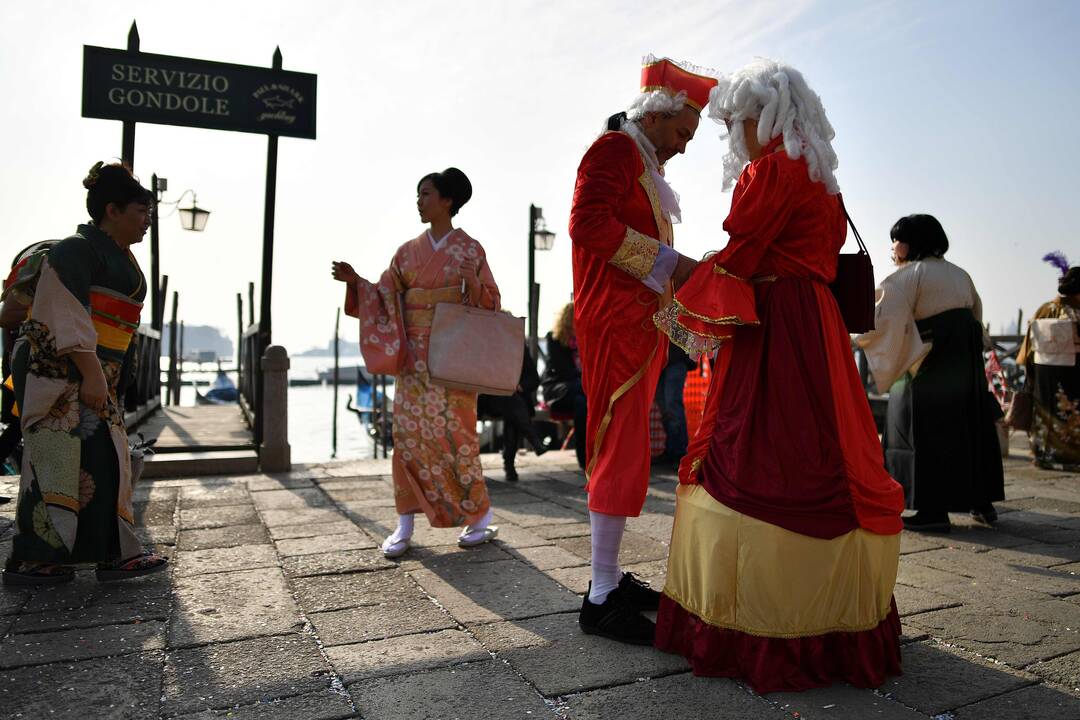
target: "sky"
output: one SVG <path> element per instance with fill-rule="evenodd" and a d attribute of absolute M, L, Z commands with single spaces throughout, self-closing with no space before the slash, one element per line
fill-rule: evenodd
<path fill-rule="evenodd" d="M 377 279 L 398 246 L 423 232 L 414 204 L 418 178 L 453 164 L 469 174 L 475 193 L 455 221 L 484 245 L 506 308 L 525 314 L 529 204 L 539 205 L 556 236 L 553 250 L 537 254 L 541 333 L 571 296 L 572 278 L 567 222 L 577 164 L 608 115 L 625 107 L 637 93 L 641 59 L 649 52 L 731 72 L 759 55 L 781 59 L 799 68 L 822 99 L 836 133 L 837 175 L 848 208 L 870 249 L 878 279 L 891 271 L 889 228 L 900 216 L 923 211 L 939 217 L 951 240 L 948 258 L 971 273 L 993 332 L 1013 331 L 1019 309 L 1026 317 L 1055 294 L 1057 273 L 1039 258 L 1058 249 L 1080 264 L 1074 208 L 1080 181 L 1080 149 L 1073 126 L 1079 116 L 1080 3 L 1054 0 L 1012 1 L 684 0 L 680 2 L 527 0 L 235 2 L 35 2 L 0 3 L 0 151 L 0 246 L 6 258 L 36 240 L 67 236 L 86 218 L 81 180 L 94 162 L 120 156 L 121 123 L 81 117 L 82 45 L 124 48 L 131 20 L 137 20 L 144 52 L 265 66 L 280 45 L 285 68 L 318 75 L 318 139 L 280 139 L 273 293 L 274 341 L 295 353 L 328 343 L 344 292 L 330 277 L 330 261 L 347 260 L 366 278 Z M 259 281 L 267 139 L 253 134 L 142 124 L 136 130 L 135 171 L 148 186 L 152 172 L 169 179 L 168 201 L 191 188 L 211 214 L 205 233 L 183 232 L 175 216 L 161 219 L 161 266 L 180 298 L 179 318 L 236 334 L 236 293 Z M 684 221 L 675 227 L 675 248 L 696 258 L 722 247 L 730 194 L 721 191 L 723 145 L 717 125 L 705 117 L 686 153 L 668 164 L 668 180 L 680 194 Z M 149 238 L 135 253 L 149 273 Z M 344 319 L 343 337 L 356 339 L 356 321 Z"/>

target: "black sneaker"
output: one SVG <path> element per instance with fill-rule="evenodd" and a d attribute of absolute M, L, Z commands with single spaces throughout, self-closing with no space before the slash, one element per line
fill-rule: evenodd
<path fill-rule="evenodd" d="M 659 607 L 661 593 L 651 588 L 649 584 L 636 577 L 633 573 L 624 572 L 617 588 L 626 596 L 628 602 L 640 611 L 656 611 Z"/>
<path fill-rule="evenodd" d="M 921 532 L 930 532 L 947 533 L 951 532 L 951 524 L 947 513 L 939 512 L 918 511 L 914 516 L 902 518 L 905 530 Z"/>
<path fill-rule="evenodd" d="M 995 524 L 998 518 L 998 513 L 991 503 L 986 503 L 984 506 L 972 509 L 970 513 L 973 519 L 979 522 L 989 525 Z"/>
<path fill-rule="evenodd" d="M 652 621 L 641 615 L 638 611 L 628 600 L 621 588 L 615 588 L 602 604 L 595 604 L 589 601 L 587 592 L 579 615 L 579 626 L 584 633 L 600 636 L 620 642 L 635 645 L 650 646 L 654 643 L 655 625 Z"/>
<path fill-rule="evenodd" d="M 506 482 L 517 482 L 519 478 L 518 474 L 515 468 L 511 467 L 505 469 L 505 478 Z"/>

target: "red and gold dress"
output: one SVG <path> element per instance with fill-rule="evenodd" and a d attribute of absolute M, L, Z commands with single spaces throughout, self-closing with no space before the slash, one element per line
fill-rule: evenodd
<path fill-rule="evenodd" d="M 839 198 L 809 178 L 805 160 L 790 160 L 777 139 L 740 176 L 724 227 L 731 239 L 726 248 L 703 263 L 656 322 L 678 343 L 695 352 L 719 347 L 703 419 L 682 466 L 666 584 L 657 621 L 656 646 L 687 657 L 697 675 L 740 677 L 760 692 L 809 689 L 839 681 L 872 688 L 900 670 L 900 624 L 892 595 L 897 570 L 903 490 L 884 470 L 880 443 L 851 352 L 849 336 L 827 283 L 833 279 L 847 227 Z"/>
<path fill-rule="evenodd" d="M 648 486 L 650 465 L 648 413 L 667 354 L 666 339 L 652 321 L 653 314 L 670 301 L 670 287 L 663 295 L 652 291 L 641 282 L 651 274 L 662 244 L 672 246 L 671 222 L 661 211 L 656 185 L 637 144 L 626 132 L 607 132 L 593 143 L 579 166 L 568 230 L 573 243 L 574 319 L 582 367 L 582 385 L 587 398 L 586 469 L 590 511 L 620 516 L 639 516 Z"/>

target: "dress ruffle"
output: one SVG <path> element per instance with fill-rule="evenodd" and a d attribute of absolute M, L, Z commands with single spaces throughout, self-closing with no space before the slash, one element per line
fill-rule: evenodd
<path fill-rule="evenodd" d="M 774 638 L 757 636 L 708 624 L 664 594 L 657 620 L 656 645 L 659 649 L 686 657 L 695 675 L 701 676 L 738 678 L 746 682 L 759 694 L 786 691 L 801 691 L 843 682 L 862 688 L 880 687 L 888 677 L 902 674 L 900 644 L 901 625 L 894 600 L 887 616 L 874 628 L 859 632 L 836 632 L 813 636 L 790 638 Z"/>
<path fill-rule="evenodd" d="M 656 313 L 653 318 L 655 325 L 669 336 L 673 342 L 693 357 L 712 351 L 731 338 L 737 325 L 759 325 L 752 283 L 726 272 L 720 265 L 707 261 L 697 268 L 671 305 Z"/>

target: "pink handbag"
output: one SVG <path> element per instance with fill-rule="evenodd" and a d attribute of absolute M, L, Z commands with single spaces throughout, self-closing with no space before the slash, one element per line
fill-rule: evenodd
<path fill-rule="evenodd" d="M 428 350 L 428 368 L 431 381 L 449 388 L 491 395 L 514 395 L 518 385 L 523 361 L 525 320 L 507 313 L 452 303 L 436 303 L 434 312 Z"/>

